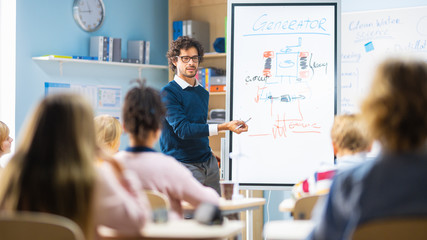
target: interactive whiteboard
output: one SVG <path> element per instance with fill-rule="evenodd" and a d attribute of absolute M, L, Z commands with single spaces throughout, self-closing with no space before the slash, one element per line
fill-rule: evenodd
<path fill-rule="evenodd" d="M 249 120 L 249 129 L 247 133 L 229 135 L 229 148 L 231 159 L 228 168 L 231 180 L 239 182 L 241 186 L 249 186 L 265 190 L 269 186 L 290 186 L 306 177 L 323 163 L 333 164 L 333 152 L 330 137 L 330 130 L 337 107 L 337 87 L 339 83 L 337 73 L 339 69 L 339 21 L 340 9 L 338 1 L 299 1 L 295 2 L 283 1 L 231 1 L 228 6 L 229 13 L 228 18 L 228 82 L 229 89 L 227 99 L 229 114 L 229 119 Z"/>
<path fill-rule="evenodd" d="M 359 111 L 359 106 L 360 102 L 368 91 L 376 68 L 378 64 L 390 55 L 398 54 L 402 53 L 427 60 L 427 7 L 419 7 L 415 8 L 395 9 L 388 10 L 348 13 L 342 15 L 342 65 L 341 80 L 342 84 L 341 99 L 341 112 L 350 113 Z"/>

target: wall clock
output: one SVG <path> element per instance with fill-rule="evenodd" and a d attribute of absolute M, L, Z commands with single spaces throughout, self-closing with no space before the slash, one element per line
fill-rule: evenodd
<path fill-rule="evenodd" d="M 104 4 L 102 0 L 74 0 L 73 7 L 73 15 L 76 22 L 84 31 L 91 32 L 98 30 L 101 26 L 104 20 L 105 16 L 105 9 Z"/>

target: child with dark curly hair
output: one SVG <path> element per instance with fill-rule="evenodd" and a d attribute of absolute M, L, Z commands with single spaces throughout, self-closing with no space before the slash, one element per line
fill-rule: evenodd
<path fill-rule="evenodd" d="M 181 201 L 185 201 L 196 207 L 203 202 L 207 202 L 218 205 L 219 201 L 219 196 L 213 189 L 204 186 L 194 179 L 190 171 L 188 170 L 172 157 L 168 156 L 153 149 L 161 134 L 162 123 L 166 114 L 166 110 L 161 100 L 159 92 L 153 88 L 147 87 L 142 83 L 138 82 L 139 86 L 132 88 L 126 95 L 123 108 L 123 119 L 124 131 L 128 134 L 130 145 L 125 151 L 121 151 L 115 155 L 115 158 L 122 162 L 124 166 L 136 172 L 141 182 L 144 189 L 158 191 L 167 195 L 170 201 L 172 210 L 170 214 L 170 218 L 183 218 L 183 211 L 181 205 Z"/>

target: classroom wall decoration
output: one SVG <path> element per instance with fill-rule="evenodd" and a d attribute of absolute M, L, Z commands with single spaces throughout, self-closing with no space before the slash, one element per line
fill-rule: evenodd
<path fill-rule="evenodd" d="M 230 90 L 227 94 L 229 118 L 234 119 L 248 120 L 249 129 L 247 133 L 229 135 L 229 149 L 231 158 L 229 166 L 230 179 L 239 183 L 241 187 L 264 189 L 270 187 L 290 186 L 305 177 L 324 163 L 333 164 L 333 154 L 330 138 L 330 129 L 336 112 L 339 80 L 337 74 L 339 67 L 339 22 L 340 10 L 338 1 L 261 1 L 263 2 L 231 0 L 228 6 L 229 13 L 228 54 L 228 70 Z"/>

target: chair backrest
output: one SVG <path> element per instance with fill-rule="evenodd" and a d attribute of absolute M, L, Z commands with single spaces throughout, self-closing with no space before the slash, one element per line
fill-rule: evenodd
<path fill-rule="evenodd" d="M 295 221 L 296 220 L 306 220 L 311 219 L 311 214 L 314 207 L 319 199 L 325 196 L 326 195 L 311 195 L 313 196 L 308 196 L 300 198 L 301 199 L 296 200 L 293 212 L 292 213 Z"/>
<path fill-rule="evenodd" d="M 0 238 L 3 240 L 47 240 L 45 239 L 54 240 L 83 240 L 85 239 L 84 235 L 78 225 L 71 220 L 61 216 L 46 213 L 26 212 L 16 212 L 18 213 L 8 214 L 4 213 L 0 214 Z"/>
<path fill-rule="evenodd" d="M 155 222 L 164 222 L 168 221 L 168 216 L 170 209 L 170 203 L 168 197 L 164 194 L 160 192 L 156 191 L 148 190 L 144 191 L 147 197 L 151 207 L 152 211 L 152 220 Z"/>
<path fill-rule="evenodd" d="M 355 240 L 372 240 L 377 239 L 398 240 L 405 239 L 418 240 L 427 239 L 427 217 L 407 217 L 403 218 L 395 218 L 374 220 L 369 222 L 367 222 L 358 226 L 353 234 L 352 239 Z"/>
<path fill-rule="evenodd" d="M 149 202 L 152 209 L 156 209 L 161 208 L 169 210 L 170 208 L 170 203 L 168 197 L 164 194 L 160 192 L 151 190 L 145 190 L 144 193 L 145 193 L 147 197 Z"/>

